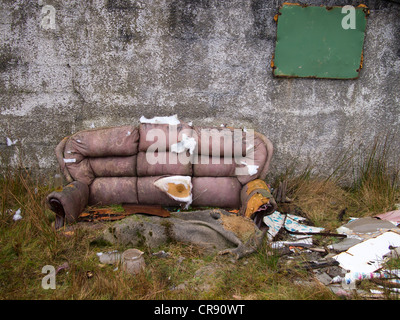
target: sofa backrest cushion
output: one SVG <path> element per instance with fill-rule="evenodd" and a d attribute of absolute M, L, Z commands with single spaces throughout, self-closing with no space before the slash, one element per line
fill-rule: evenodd
<path fill-rule="evenodd" d="M 137 176 L 137 154 L 132 156 L 118 157 L 103 157 L 89 158 L 89 162 L 94 175 L 94 176 L 99 177 L 132 177 Z"/>
<path fill-rule="evenodd" d="M 63 152 L 63 161 L 62 168 L 64 165 L 73 179 L 90 185 L 93 181 L 95 177 L 110 176 L 136 176 L 136 156 L 138 152 L 139 138 L 139 129 L 132 126 L 117 127 L 88 130 L 78 132 L 69 137 L 65 144 Z"/>
<path fill-rule="evenodd" d="M 192 133 L 192 129 L 188 124 L 182 123 L 177 125 L 159 124 L 142 123 L 139 127 L 139 151 L 147 152 L 148 150 L 152 152 L 157 151 L 169 151 L 171 146 L 182 140 L 183 134 L 187 136 L 191 137 Z"/>
<path fill-rule="evenodd" d="M 242 185 L 252 180 L 259 178 L 263 179 L 272 153 L 272 145 L 266 144 L 267 139 L 261 135 L 255 135 L 249 143 L 248 134 L 240 129 L 191 127 L 183 123 L 175 125 L 141 123 L 138 128 L 131 126 L 124 126 L 81 131 L 62 141 L 62 156 L 57 155 L 58 160 L 62 159 L 62 165 L 63 171 L 68 173 L 73 179 L 90 185 L 96 177 L 142 177 L 172 175 L 177 175 L 199 177 L 236 177 Z M 188 150 L 176 153 L 172 145 L 184 142 L 185 136 L 195 140 L 195 148 L 191 154 Z"/>

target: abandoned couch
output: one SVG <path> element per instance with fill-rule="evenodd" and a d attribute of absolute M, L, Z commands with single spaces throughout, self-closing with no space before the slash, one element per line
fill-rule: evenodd
<path fill-rule="evenodd" d="M 57 160 L 63 173 L 69 184 L 60 190 L 53 191 L 47 198 L 48 205 L 56 214 L 56 228 L 72 222 L 76 221 L 87 205 L 133 204 L 148 205 L 159 205 L 169 207 L 212 207 L 240 209 L 240 214 L 253 219 L 256 211 L 269 212 L 275 210 L 276 205 L 264 180 L 271 160 L 273 149 L 271 142 L 259 132 L 249 136 L 249 130 L 226 128 L 204 128 L 192 127 L 180 121 L 176 124 L 144 122 L 137 127 L 126 126 L 103 128 L 81 131 L 63 139 L 55 149 Z"/>

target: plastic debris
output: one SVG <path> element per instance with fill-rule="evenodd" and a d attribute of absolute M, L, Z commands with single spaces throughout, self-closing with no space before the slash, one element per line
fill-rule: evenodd
<path fill-rule="evenodd" d="M 95 254 L 99 257 L 100 263 L 105 264 L 112 264 L 119 263 L 121 259 L 121 254 L 116 250 L 112 251 L 106 252 L 105 253 L 101 252 Z"/>
<path fill-rule="evenodd" d="M 289 214 L 283 214 L 277 211 L 276 211 L 270 215 L 265 216 L 263 219 L 264 223 L 269 227 L 268 232 L 268 236 L 271 240 L 277 235 L 279 231 L 283 228 L 290 232 L 313 233 L 318 233 L 324 230 L 324 228 L 309 226 L 300 223 L 300 221 L 304 221 L 305 218 Z"/>
<path fill-rule="evenodd" d="M 168 252 L 164 252 L 166 251 L 162 250 L 155 253 L 152 253 L 152 257 L 153 256 L 161 258 L 167 258 L 171 256 L 172 255 Z"/>
<path fill-rule="evenodd" d="M 373 272 L 382 267 L 382 263 L 384 262 L 384 255 L 390 252 L 390 247 L 400 247 L 400 234 L 394 232 L 388 231 L 374 238 L 366 240 L 333 257 L 340 263 L 341 267 L 352 272 L 369 273 Z"/>
<path fill-rule="evenodd" d="M 137 249 L 129 249 L 125 251 L 124 251 L 122 255 L 122 269 L 126 272 L 130 274 L 135 275 L 143 271 L 146 265 L 143 256 L 141 256 L 145 253 Z"/>
<path fill-rule="evenodd" d="M 351 247 L 363 241 L 361 239 L 353 238 L 345 238 L 345 239 L 337 243 L 332 244 L 327 246 L 327 248 L 334 251 L 339 252 L 345 251 Z"/>
<path fill-rule="evenodd" d="M 392 211 L 377 215 L 374 217 L 383 220 L 389 221 L 395 225 L 397 225 L 396 226 L 400 224 L 400 210 L 396 210 Z"/>
<path fill-rule="evenodd" d="M 18 141 L 17 139 L 13 140 L 11 140 L 11 139 L 7 137 L 6 139 L 7 141 L 7 146 L 9 146 L 9 147 L 16 144 Z"/>
<path fill-rule="evenodd" d="M 172 115 L 174 116 L 170 116 L 158 117 L 159 116 L 154 117 L 151 119 L 147 119 L 146 117 L 142 116 L 140 119 L 140 123 L 162 124 L 175 125 L 176 125 L 180 124 L 180 120 L 177 117 L 177 115 Z"/>
<path fill-rule="evenodd" d="M 60 271 L 67 270 L 70 268 L 69 265 L 69 263 L 67 262 L 63 263 L 62 265 L 58 266 L 55 272 L 56 274 L 57 275 Z"/>
<path fill-rule="evenodd" d="M 342 283 L 345 285 L 350 285 L 356 282 L 357 281 L 369 279 L 374 279 L 391 278 L 394 276 L 388 272 L 347 272 L 344 277 L 337 276 L 331 280 L 331 283 Z"/>
<path fill-rule="evenodd" d="M 21 213 L 21 209 L 19 208 L 15 213 L 13 216 L 13 220 L 15 221 L 19 221 L 18 220 L 22 219 Z"/>

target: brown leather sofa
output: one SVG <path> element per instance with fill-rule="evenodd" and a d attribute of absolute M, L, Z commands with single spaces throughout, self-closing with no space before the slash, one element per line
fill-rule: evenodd
<path fill-rule="evenodd" d="M 87 205 L 105 205 L 126 203 L 145 205 L 158 205 L 170 207 L 215 207 L 240 209 L 240 214 L 253 218 L 256 211 L 263 206 L 273 210 L 275 205 L 265 181 L 273 151 L 272 143 L 263 135 L 255 132 L 253 136 L 247 130 L 227 128 L 206 128 L 192 127 L 182 122 L 175 125 L 167 124 L 141 123 L 139 127 L 127 126 L 104 128 L 81 131 L 63 139 L 56 148 L 56 156 L 61 169 L 69 184 L 60 190 L 53 191 L 47 198 L 48 205 L 56 214 L 56 229 L 66 223 L 75 222 Z"/>

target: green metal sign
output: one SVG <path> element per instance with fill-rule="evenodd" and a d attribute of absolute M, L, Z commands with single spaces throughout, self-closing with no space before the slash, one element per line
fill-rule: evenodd
<path fill-rule="evenodd" d="M 350 6 L 338 7 L 316 6 L 308 6 L 288 3 L 284 3 L 279 10 L 279 14 L 276 16 L 277 26 L 277 37 L 274 57 L 272 62 L 273 72 L 276 77 L 299 77 L 345 79 L 357 79 L 363 62 L 363 47 L 367 16 L 370 12 L 364 4 L 357 7 Z"/>

